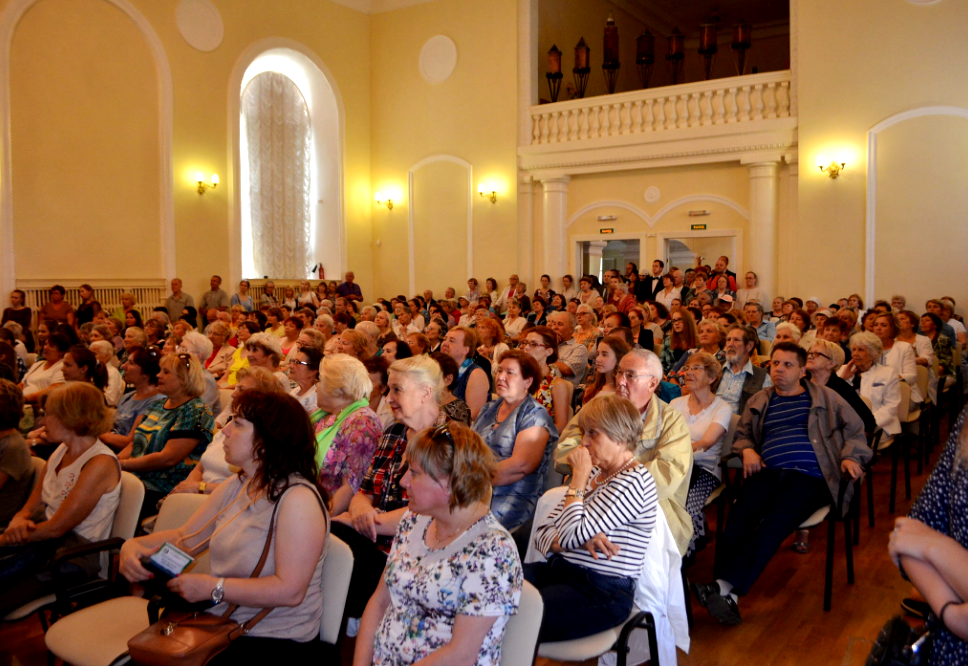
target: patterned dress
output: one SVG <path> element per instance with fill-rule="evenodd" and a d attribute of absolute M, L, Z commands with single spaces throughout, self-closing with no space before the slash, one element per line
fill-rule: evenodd
<path fill-rule="evenodd" d="M 957 461 L 957 454 L 968 408 L 961 415 L 935 468 L 912 507 L 909 516 L 922 522 L 929 527 L 955 540 L 963 547 L 968 548 L 968 467 L 964 461 Z M 932 615 L 929 619 L 928 626 L 935 638 L 933 650 L 928 662 L 930 666 L 968 666 L 968 642 L 963 641 L 950 632 Z"/>
<path fill-rule="evenodd" d="M 390 602 L 375 635 L 373 663 L 377 666 L 405 666 L 419 661 L 450 642 L 457 615 L 498 618 L 485 637 L 476 662 L 476 666 L 499 666 L 501 662 L 501 643 L 508 620 L 517 610 L 523 585 L 522 567 L 515 545 L 510 535 L 489 512 L 453 542 L 440 549 L 430 549 L 425 542 L 431 518 L 407 512 L 400 523 L 384 573 L 384 580 L 390 592 Z"/>
<path fill-rule="evenodd" d="M 534 395 L 534 399 L 541 405 L 546 408 L 552 419 L 555 419 L 553 399 L 551 388 L 553 383 L 562 376 L 560 371 L 556 365 L 549 365 L 549 374 L 544 377 Z"/>
<path fill-rule="evenodd" d="M 208 445 L 212 441 L 214 426 L 214 417 L 210 408 L 199 398 L 194 398 L 178 407 L 169 409 L 164 406 L 165 401 L 159 401 L 150 407 L 135 432 L 131 457 L 136 458 L 163 450 L 169 439 L 198 439 L 198 444 L 189 455 L 170 468 L 143 472 L 137 474 L 148 490 L 159 492 L 166 494 L 187 477 L 197 464 Z"/>
<path fill-rule="evenodd" d="M 383 436 L 383 430 L 381 422 L 375 413 L 366 405 L 351 413 L 342 423 L 330 447 L 327 451 L 319 472 L 318 481 L 331 497 L 347 480 L 354 492 L 358 491 L 364 476 L 371 463 L 378 444 Z M 327 414 L 320 409 L 311 414 L 315 433 L 323 431 L 337 420 L 338 414 Z"/>

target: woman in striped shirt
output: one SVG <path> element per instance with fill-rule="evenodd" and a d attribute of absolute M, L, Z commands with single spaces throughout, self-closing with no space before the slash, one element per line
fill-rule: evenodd
<path fill-rule="evenodd" d="M 601 632 L 624 622 L 632 610 L 635 585 L 644 565 L 646 552 L 655 524 L 658 503 L 655 482 L 645 466 L 633 457 L 643 429 L 641 415 L 631 402 L 613 393 L 594 398 L 579 412 L 579 425 L 584 435 L 580 446 L 567 457 L 573 473 L 569 488 L 561 502 L 535 531 L 535 547 L 548 558 L 547 562 L 528 564 L 524 567 L 525 578 L 541 592 L 545 608 L 539 641 L 556 641 L 579 638 Z"/>

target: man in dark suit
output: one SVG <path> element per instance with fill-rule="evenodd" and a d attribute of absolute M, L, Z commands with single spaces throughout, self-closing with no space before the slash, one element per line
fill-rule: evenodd
<path fill-rule="evenodd" d="M 664 261 L 657 259 L 652 262 L 652 274 L 647 276 L 642 276 L 640 282 L 643 298 L 640 300 L 655 300 L 657 295 L 663 288 L 662 277 L 664 269 Z"/>

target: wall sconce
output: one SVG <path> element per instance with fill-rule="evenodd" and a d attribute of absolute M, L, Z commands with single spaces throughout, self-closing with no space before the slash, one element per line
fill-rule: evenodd
<path fill-rule="evenodd" d="M 831 161 L 828 165 L 826 158 L 822 156 L 818 156 L 818 166 L 821 172 L 828 174 L 831 179 L 836 179 L 841 171 L 845 168 L 846 164 L 843 162 Z"/>
<path fill-rule="evenodd" d="M 380 192 L 375 192 L 375 200 L 378 205 L 385 206 L 390 210 L 394 209 L 393 208 L 393 203 L 392 199 L 385 198 Z"/>
<path fill-rule="evenodd" d="M 196 172 L 197 190 L 199 195 L 204 194 L 206 190 L 216 188 L 220 181 L 218 175 L 213 173 L 211 177 L 211 182 L 205 182 L 204 175 L 200 172 Z"/>
<path fill-rule="evenodd" d="M 481 197 L 488 200 L 493 204 L 495 204 L 497 200 L 497 195 L 496 191 L 492 189 L 489 193 L 484 184 L 480 184 L 478 190 L 478 192 Z"/>

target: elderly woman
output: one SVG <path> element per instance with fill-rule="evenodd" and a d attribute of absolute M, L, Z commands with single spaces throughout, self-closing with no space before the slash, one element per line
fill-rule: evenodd
<path fill-rule="evenodd" d="M 240 324 L 236 333 L 236 338 L 238 342 L 238 346 L 233 352 L 228 366 L 222 375 L 217 384 L 219 388 L 230 388 L 234 387 L 238 380 L 238 372 L 249 365 L 248 356 L 245 346 L 249 339 L 255 334 L 260 333 L 260 329 L 256 323 L 249 321 L 245 321 Z"/>
<path fill-rule="evenodd" d="M 161 359 L 157 385 L 159 393 L 167 397 L 165 401 L 154 403 L 148 410 L 135 430 L 133 440 L 118 456 L 123 469 L 137 475 L 144 483 L 146 491 L 141 518 L 154 515 L 158 501 L 162 499 L 179 483 L 186 478 L 212 439 L 214 418 L 211 410 L 200 398 L 205 388 L 204 370 L 200 362 L 191 354 L 181 353 L 166 356 Z"/>
<path fill-rule="evenodd" d="M 168 589 L 192 603 L 212 601 L 213 606 L 206 611 L 220 616 L 233 607 L 232 620 L 248 622 L 262 607 L 273 610 L 260 621 L 249 625 L 243 634 L 208 664 L 230 664 L 251 659 L 278 659 L 288 662 L 314 659 L 322 612 L 321 576 L 330 519 L 314 481 L 317 470 L 310 421 L 301 406 L 290 396 L 247 390 L 233 405 L 233 421 L 226 427 L 226 460 L 241 471 L 222 484 L 182 527 L 126 541 L 121 551 L 121 573 L 131 582 L 144 582 L 152 576 L 142 565 L 142 560 L 167 542 L 196 553 L 208 545 L 211 574 L 186 573 L 169 580 Z M 274 545 L 257 578 L 250 577 L 264 549 L 270 529 Z"/>
<path fill-rule="evenodd" d="M 926 625 L 933 638 L 933 644 L 925 663 L 929 666 L 949 666 L 968 662 L 968 607 L 964 573 L 968 568 L 968 531 L 965 518 L 968 514 L 968 438 L 964 429 L 965 417 L 963 412 L 933 471 L 906 518 L 897 518 L 889 543 L 889 553 L 894 563 L 923 596 L 930 611 Z"/>
<path fill-rule="evenodd" d="M 337 346 L 337 352 L 341 354 L 345 354 L 362 361 L 370 357 L 368 350 L 368 341 L 365 335 L 352 329 L 347 329 L 340 334 Z"/>
<path fill-rule="evenodd" d="M 869 399 L 877 427 L 882 428 L 886 436 L 898 435 L 901 431 L 901 425 L 898 419 L 897 412 L 901 400 L 898 375 L 890 368 L 877 362 L 882 358 L 883 350 L 879 337 L 870 332 L 861 332 L 853 335 L 850 340 L 851 360 L 839 370 L 838 376 L 850 383 L 854 383 L 855 376 L 859 375 L 860 384 L 857 390 L 860 395 Z"/>
<path fill-rule="evenodd" d="M 531 303 L 531 312 L 528 313 L 527 317 L 527 321 L 535 326 L 547 326 L 547 315 L 546 306 L 547 302 L 543 298 L 536 296 Z"/>
<path fill-rule="evenodd" d="M 716 320 L 704 319 L 698 325 L 698 344 L 696 348 L 691 349 L 676 362 L 668 374 L 668 381 L 683 385 L 682 370 L 691 356 L 700 351 L 705 352 L 715 357 L 722 367 L 726 360 L 724 347 L 726 338 L 726 328 Z"/>
<path fill-rule="evenodd" d="M 546 474 L 551 451 L 557 442 L 558 432 L 550 415 L 532 396 L 541 380 L 541 368 L 533 358 L 519 349 L 505 353 L 499 361 L 495 387 L 498 398 L 486 404 L 472 426 L 494 453 L 498 461 L 493 481 L 494 490 L 491 509 L 500 523 L 509 530 L 514 530 L 532 519 L 537 501 L 544 491 Z"/>
<path fill-rule="evenodd" d="M 355 559 L 346 611 L 348 618 L 358 618 L 379 582 L 385 567 L 394 532 L 408 500 L 400 481 L 408 469 L 404 456 L 408 440 L 417 432 L 445 423 L 447 419 L 439 407 L 443 382 L 440 366 L 430 357 L 413 357 L 395 362 L 389 369 L 387 400 L 397 421 L 384 430 L 375 454 L 357 492 L 352 498 L 347 512 L 334 516 L 333 532 L 351 547 Z"/>
<path fill-rule="evenodd" d="M 146 321 L 144 330 L 146 338 L 146 345 L 160 349 L 164 345 L 167 332 L 167 328 L 165 323 L 153 318 Z"/>
<path fill-rule="evenodd" d="M 776 333 L 771 345 L 771 348 L 781 342 L 790 342 L 798 345 L 802 336 L 799 328 L 791 323 L 783 321 L 776 325 Z M 769 363 L 769 355 L 766 356 L 761 364 L 762 367 L 768 367 Z"/>
<path fill-rule="evenodd" d="M 278 339 L 266 333 L 258 333 L 251 336 L 245 344 L 246 355 L 250 366 L 264 367 L 274 373 L 284 391 L 288 392 L 291 388 L 289 379 L 279 368 L 283 355 Z"/>
<path fill-rule="evenodd" d="M 498 361 L 505 352 L 509 351 L 509 347 L 504 341 L 505 336 L 502 325 L 495 319 L 488 317 L 478 322 L 476 328 L 479 338 L 480 344 L 477 349 L 478 354 L 488 360 L 491 364 L 491 372 L 492 378 L 496 378 Z"/>
<path fill-rule="evenodd" d="M 414 356 L 423 355 L 429 353 L 430 344 L 426 336 L 422 333 L 411 333 L 407 335 L 407 344 L 411 351 L 411 355 Z"/>
<path fill-rule="evenodd" d="M 120 364 L 124 363 L 130 353 L 139 348 L 143 348 L 147 346 L 147 337 L 144 330 L 137 326 L 129 326 L 125 331 L 123 336 L 122 349 L 118 356 L 118 360 Z"/>
<path fill-rule="evenodd" d="M 329 507 L 336 516 L 346 511 L 354 494 L 358 491 L 383 432 L 379 418 L 369 406 L 369 396 L 373 386 L 362 362 L 346 355 L 338 354 L 324 359 L 319 367 L 319 383 L 316 390 L 318 410 L 312 416 L 317 445 L 316 457 L 320 471 L 318 482 L 331 498 Z"/>
<path fill-rule="evenodd" d="M 124 377 L 116 366 L 115 352 L 112 344 L 104 340 L 98 340 L 90 343 L 89 348 L 94 355 L 99 365 L 103 367 L 106 372 L 106 384 L 103 390 L 108 406 L 114 407 L 119 405 L 126 387 L 131 381 Z M 132 350 L 131 354 L 141 351 L 143 347 L 139 347 Z"/>
<path fill-rule="evenodd" d="M 594 353 L 598 342 L 602 335 L 601 329 L 598 326 L 598 321 L 594 311 L 589 304 L 580 304 L 576 311 L 577 325 L 573 334 L 577 343 L 584 345 L 590 358 L 594 357 Z"/>
<path fill-rule="evenodd" d="M 113 426 L 110 431 L 100 436 L 102 441 L 116 451 L 121 451 L 133 442 L 135 430 L 150 407 L 165 401 L 166 397 L 158 392 L 157 379 L 160 368 L 161 353 L 154 349 L 140 349 L 134 351 L 123 366 L 125 381 L 133 386 L 134 390 L 124 394 L 118 402 Z M 111 346 L 103 341 L 92 344 L 92 351 L 99 355 L 105 352 L 104 346 Z"/>
<path fill-rule="evenodd" d="M 323 356 L 322 350 L 313 346 L 304 346 L 297 351 L 289 365 L 288 377 L 297 385 L 288 393 L 302 405 L 308 414 L 312 415 L 318 408 L 317 401 L 316 384 L 319 380 L 319 371 Z"/>
<path fill-rule="evenodd" d="M 503 326 L 507 335 L 512 338 L 517 338 L 528 322 L 526 318 L 522 316 L 520 302 L 516 299 L 509 299 L 507 306 L 507 315 L 503 322 Z"/>
<path fill-rule="evenodd" d="M 721 471 L 719 467 L 725 435 L 730 425 L 732 410 L 729 404 L 716 395 L 722 374 L 723 364 L 715 356 L 704 351 L 699 351 L 689 357 L 683 369 L 684 386 L 690 393 L 672 400 L 670 405 L 682 414 L 690 433 L 694 462 L 686 504 L 686 509 L 692 518 L 694 533 L 686 555 L 694 551 L 696 540 L 705 535 L 704 505 L 708 497 L 721 484 Z"/>
<path fill-rule="evenodd" d="M 408 358 L 412 356 L 412 351 L 409 346 L 404 341 L 394 338 L 392 338 L 385 341 L 382 348 L 382 356 L 386 357 L 387 361 L 391 364 L 399 359 Z"/>
<path fill-rule="evenodd" d="M 121 491 L 120 472 L 114 452 L 99 440 L 99 436 L 110 428 L 111 415 L 104 402 L 102 393 L 89 383 L 74 382 L 54 388 L 46 402 L 46 429 L 51 440 L 61 442 L 49 459 L 42 473 L 42 481 L 35 485 L 27 501 L 12 518 L 0 538 L 0 613 L 5 614 L 32 599 L 52 591 L 51 577 L 48 571 L 38 575 L 57 548 L 106 539 L 110 534 Z M 98 574 L 101 559 L 96 556 L 72 560 L 73 573 L 82 579 Z M 35 520 L 38 514 L 43 514 L 44 520 Z"/>
<path fill-rule="evenodd" d="M 175 486 L 171 493 L 211 494 L 219 484 L 235 475 L 237 471 L 226 460 L 225 442 L 226 438 L 225 426 L 232 420 L 234 402 L 247 391 L 255 391 L 278 394 L 284 393 L 274 375 L 264 368 L 249 366 L 239 371 L 239 378 L 226 409 L 215 420 L 216 431 L 211 442 L 206 448 L 200 459 L 186 479 Z"/>
<path fill-rule="evenodd" d="M 410 498 L 410 505 L 396 529 L 395 544 L 384 577 L 366 607 L 356 644 L 354 666 L 387 666 L 416 663 L 467 664 L 501 664 L 501 645 L 506 625 L 518 605 L 523 584 L 520 562 L 512 539 L 487 506 L 494 464 L 488 448 L 466 427 L 450 424 L 418 434 L 406 448 L 410 469 L 401 481 Z"/>
<path fill-rule="evenodd" d="M 71 348 L 71 341 L 61 333 L 50 333 L 47 338 L 43 347 L 44 360 L 39 360 L 30 367 L 20 384 L 26 403 L 40 403 L 42 399 L 51 389 L 64 382 L 62 370 L 63 364 L 63 355 Z"/>
<path fill-rule="evenodd" d="M 556 364 L 557 360 L 558 336 L 552 329 L 546 326 L 527 329 L 524 341 L 519 345 L 519 349 L 537 361 L 539 368 L 539 380 L 537 388 L 531 391 L 536 401 L 546 409 L 553 420 L 556 428 L 559 432 L 567 425 L 571 396 L 574 390 L 562 376 Z"/>
<path fill-rule="evenodd" d="M 443 384 L 440 403 L 441 410 L 446 416 L 448 420 L 470 426 L 472 421 L 470 408 L 463 400 L 453 395 L 451 388 L 459 373 L 459 366 L 451 357 L 441 352 L 435 352 L 429 356 L 438 363 L 443 374 Z"/>
<path fill-rule="evenodd" d="M 664 372 L 669 373 L 680 360 L 687 355 L 688 350 L 697 348 L 699 341 L 698 332 L 695 321 L 689 312 L 680 310 L 671 316 L 671 334 L 664 338 L 660 354 L 660 358 Z"/>
<path fill-rule="evenodd" d="M 228 344 L 228 340 L 231 334 L 229 327 L 222 322 L 216 322 L 210 325 L 208 332 L 208 338 L 212 344 L 212 351 L 208 358 L 204 361 L 206 369 L 217 379 L 221 378 L 233 363 L 236 348 Z"/>
<path fill-rule="evenodd" d="M 658 509 L 656 484 L 648 470 L 635 459 L 635 453 L 643 428 L 642 416 L 631 402 L 616 395 L 603 395 L 588 403 L 577 416 L 583 435 L 580 445 L 567 454 L 572 474 L 566 494 L 546 520 L 537 525 L 533 533 L 534 546 L 548 561 L 524 565 L 524 577 L 541 592 L 545 608 L 538 641 L 561 641 L 589 636 L 626 622 L 632 609 L 636 580 L 641 576 Z"/>
<path fill-rule="evenodd" d="M 581 400 L 583 405 L 598 395 L 616 392 L 615 379 L 616 370 L 621 360 L 630 350 L 629 345 L 621 338 L 610 336 L 601 340 L 598 345 L 597 353 L 595 357 L 595 372 L 594 377 L 587 385 Z"/>
<path fill-rule="evenodd" d="M 911 388 L 910 400 L 912 410 L 927 397 L 921 395 L 920 389 L 917 385 L 917 367 L 915 351 L 911 344 L 895 339 L 900 331 L 896 313 L 885 313 L 876 315 L 872 332 L 880 339 L 883 349 L 883 355 L 878 361 L 882 364 L 893 369 L 900 379 L 908 383 Z"/>
<path fill-rule="evenodd" d="M 873 433 L 876 429 L 876 421 L 871 411 L 863 401 L 858 393 L 850 384 L 836 374 L 844 363 L 845 357 L 843 350 L 839 344 L 820 339 L 815 340 L 807 352 L 807 359 L 806 368 L 810 380 L 814 383 L 831 389 L 841 396 L 863 421 L 866 433 Z"/>

